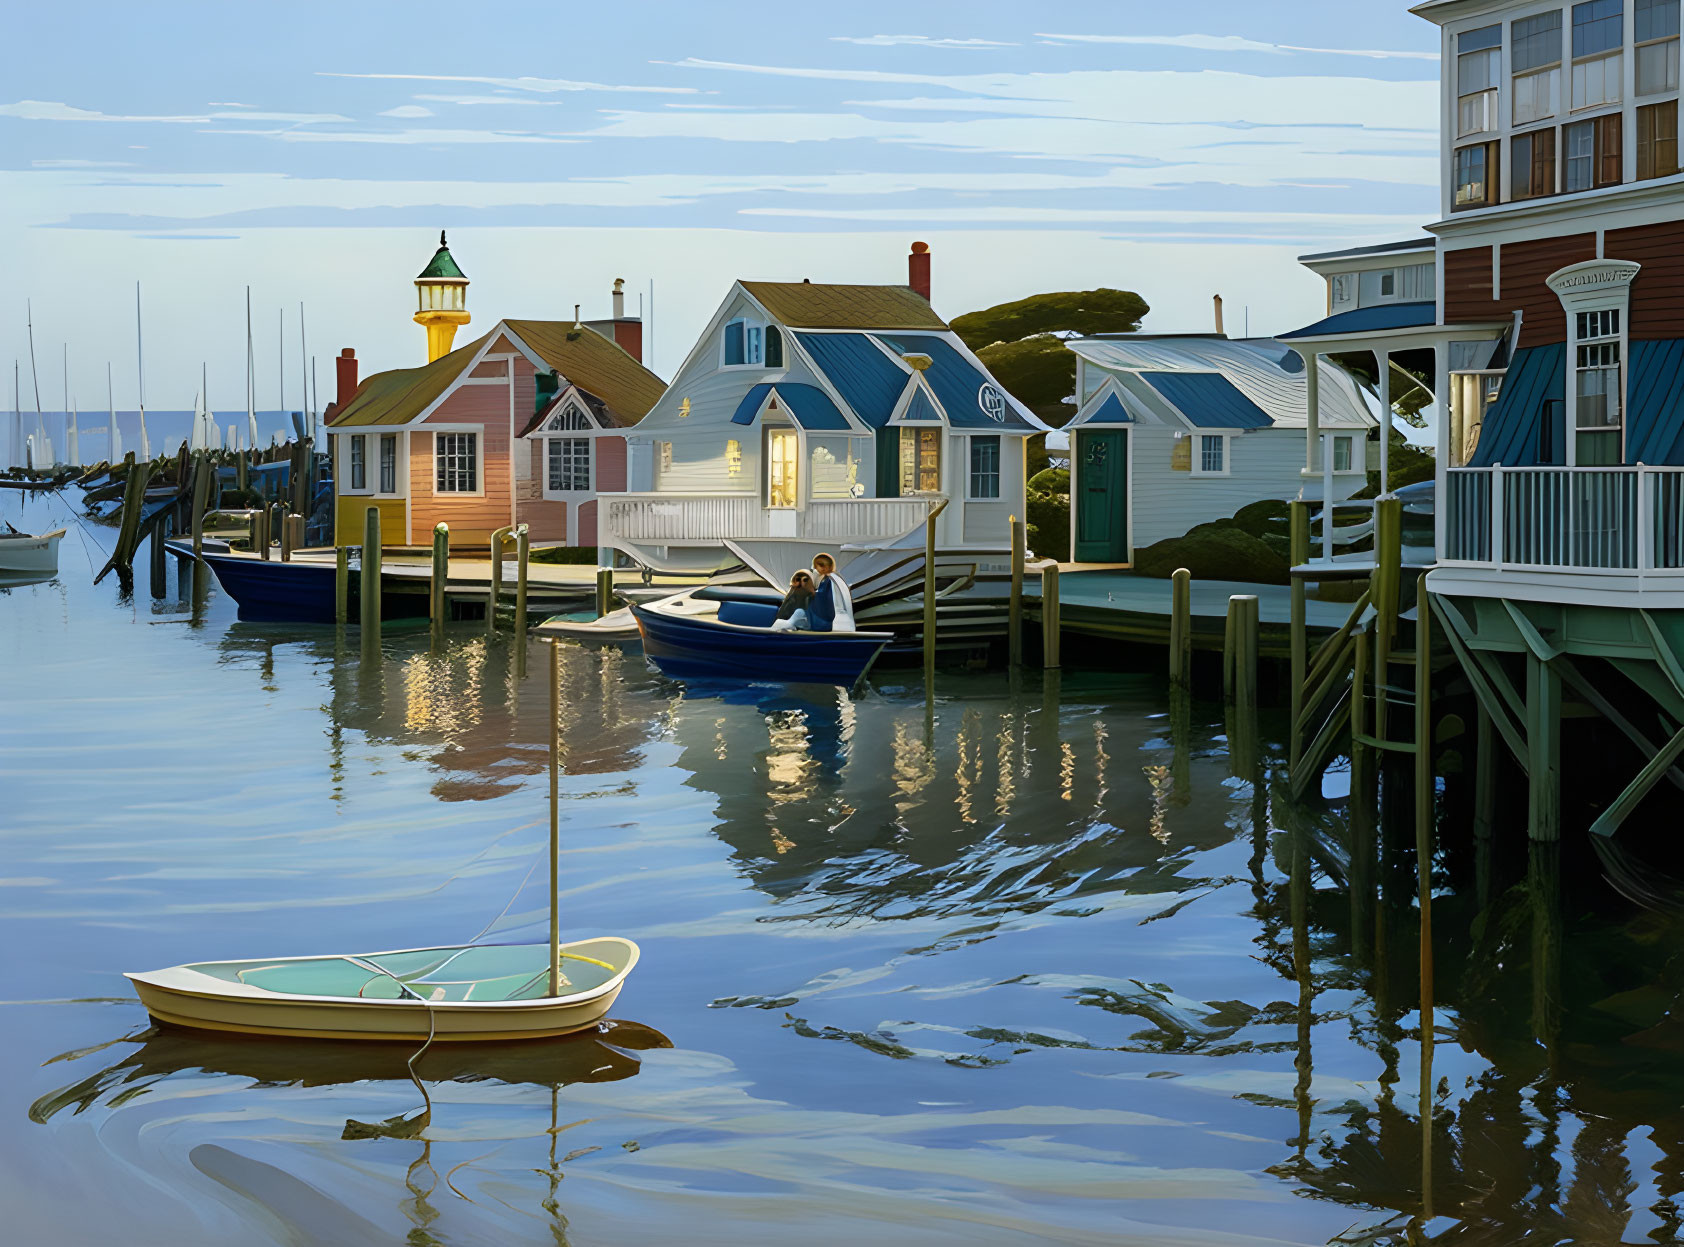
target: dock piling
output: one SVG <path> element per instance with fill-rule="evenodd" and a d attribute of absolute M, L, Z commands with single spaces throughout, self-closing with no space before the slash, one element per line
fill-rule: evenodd
<path fill-rule="evenodd" d="M 447 615 L 446 591 L 449 566 L 449 532 L 447 523 L 440 522 L 435 525 L 433 533 L 431 577 L 429 584 L 429 616 L 434 641 L 442 639 Z"/>
<path fill-rule="evenodd" d="M 342 626 L 348 622 L 349 580 L 349 547 L 339 544 L 336 548 L 335 590 L 335 623 Z"/>
<path fill-rule="evenodd" d="M 361 636 L 362 654 L 365 661 L 378 656 L 381 615 L 381 526 L 379 509 L 370 506 L 366 511 L 364 540 L 359 581 L 361 613 Z"/>
<path fill-rule="evenodd" d="M 496 618 L 501 588 L 503 553 L 503 546 L 512 531 L 512 526 L 503 526 L 493 532 L 490 541 L 490 578 L 486 611 L 486 628 L 488 635 L 496 632 Z"/>
<path fill-rule="evenodd" d="M 614 573 L 612 567 L 599 567 L 596 572 L 596 589 L 595 602 L 597 618 L 602 618 L 611 612 L 614 592 L 613 583 Z"/>
<path fill-rule="evenodd" d="M 1291 578 L 1290 635 L 1291 729 L 1289 745 L 1291 771 L 1296 773 L 1303 751 L 1303 734 L 1299 725 L 1302 718 L 1308 658 L 1306 587 L 1302 577 L 1294 574 Z M 1308 562 L 1310 542 L 1309 526 L 1310 504 L 1302 499 L 1289 503 L 1289 564 L 1294 569 Z"/>
<path fill-rule="evenodd" d="M 169 536 L 170 516 L 160 514 L 152 526 L 149 553 L 150 593 L 155 598 L 165 597 L 167 587 L 166 542 Z"/>
<path fill-rule="evenodd" d="M 1254 595 L 1232 595 L 1229 600 L 1227 619 L 1227 648 L 1225 654 L 1225 698 L 1244 713 L 1256 708 L 1259 641 L 1259 599 Z"/>
<path fill-rule="evenodd" d="M 265 561 L 270 561 L 270 508 L 265 505 L 255 511 L 252 518 L 252 542 L 260 558 Z"/>
<path fill-rule="evenodd" d="M 1061 639 L 1059 567 L 1056 561 L 1050 561 L 1042 568 L 1042 614 L 1043 668 L 1056 669 L 1061 666 L 1060 643 Z"/>
<path fill-rule="evenodd" d="M 1011 583 L 1008 626 L 1008 660 L 1011 667 L 1016 668 L 1022 665 L 1022 610 L 1026 544 L 1025 523 L 1013 515 L 1010 519 L 1011 539 Z"/>
<path fill-rule="evenodd" d="M 1176 569 L 1172 576 L 1172 597 L 1170 626 L 1169 671 L 1171 684 L 1186 687 L 1190 681 L 1192 647 L 1191 574 L 1187 568 Z"/>
<path fill-rule="evenodd" d="M 936 519 L 945 505 L 944 501 L 927 514 L 925 529 L 925 555 L 923 575 L 923 664 L 927 681 L 933 672 L 935 662 L 937 618 L 936 599 Z"/>
<path fill-rule="evenodd" d="M 516 531 L 517 582 L 515 608 L 516 617 L 515 624 L 517 636 L 524 646 L 527 630 L 528 571 L 530 547 L 528 526 L 522 523 Z"/>

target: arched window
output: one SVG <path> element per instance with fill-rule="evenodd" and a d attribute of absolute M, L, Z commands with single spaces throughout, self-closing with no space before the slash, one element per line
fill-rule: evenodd
<path fill-rule="evenodd" d="M 768 325 L 765 331 L 765 366 L 769 368 L 780 368 L 784 366 L 784 347 L 780 329 L 776 326 Z"/>

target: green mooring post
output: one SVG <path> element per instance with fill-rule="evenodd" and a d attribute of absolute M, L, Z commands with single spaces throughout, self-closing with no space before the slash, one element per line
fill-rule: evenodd
<path fill-rule="evenodd" d="M 1026 555 L 1025 523 L 1013 515 L 1010 519 L 1011 539 L 1011 583 L 1008 622 L 1008 657 L 1010 666 L 1016 668 L 1022 665 L 1022 630 L 1024 574 Z"/>
<path fill-rule="evenodd" d="M 361 615 L 361 636 L 362 652 L 365 659 L 378 654 L 381 613 L 382 586 L 381 581 L 381 527 L 379 510 L 375 507 L 368 507 L 365 519 L 365 531 L 359 580 Z"/>
<path fill-rule="evenodd" d="M 614 573 L 612 567 L 599 567 L 596 572 L 595 591 L 595 603 L 597 618 L 601 618 L 609 614 L 612 608 L 614 589 Z"/>
<path fill-rule="evenodd" d="M 335 586 L 335 623 L 342 626 L 348 622 L 349 582 L 349 547 L 339 544 L 336 548 Z"/>
<path fill-rule="evenodd" d="M 501 588 L 503 552 L 503 544 L 513 530 L 511 526 L 504 526 L 493 532 L 490 542 L 490 576 L 486 612 L 486 627 L 488 634 L 496 632 L 496 618 Z"/>
<path fill-rule="evenodd" d="M 1254 710 L 1257 704 L 1257 687 L 1259 604 L 1256 595 L 1232 595 L 1229 600 L 1226 631 L 1225 674 L 1225 698 L 1243 712 Z"/>
<path fill-rule="evenodd" d="M 516 531 L 517 582 L 515 604 L 515 624 L 517 636 L 524 642 L 527 632 L 528 573 L 530 548 L 528 526 L 522 523 Z"/>
<path fill-rule="evenodd" d="M 1042 616 L 1043 668 L 1056 669 L 1061 666 L 1060 642 L 1061 636 L 1059 564 L 1050 560 L 1042 569 Z"/>
<path fill-rule="evenodd" d="M 1290 636 L 1291 722 L 1289 741 L 1290 766 L 1295 769 L 1301 759 L 1303 748 L 1301 717 L 1303 712 L 1304 685 L 1308 660 L 1306 587 L 1304 579 L 1295 574 L 1291 576 Z M 1301 499 L 1289 503 L 1289 562 L 1294 569 L 1308 562 L 1310 541 L 1310 503 Z"/>
<path fill-rule="evenodd" d="M 1183 687 L 1189 684 L 1192 651 L 1191 574 L 1187 568 L 1176 569 L 1172 576 L 1172 592 L 1169 651 L 1168 658 L 1171 683 Z"/>
<path fill-rule="evenodd" d="M 449 532 L 447 523 L 440 522 L 434 527 L 433 536 L 431 576 L 429 586 L 429 616 L 434 639 L 442 637 L 447 618 L 446 588 L 448 581 L 449 557 Z"/>

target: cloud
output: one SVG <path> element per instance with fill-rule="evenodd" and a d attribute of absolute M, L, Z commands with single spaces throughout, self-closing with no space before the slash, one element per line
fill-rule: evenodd
<path fill-rule="evenodd" d="M 209 133 L 277 138 L 287 142 L 384 144 L 401 145 L 541 143 L 578 143 L 584 140 L 569 137 L 518 131 L 490 131 L 455 129 L 408 129 L 388 131 L 339 131 L 220 129 Z"/>
<path fill-rule="evenodd" d="M 409 104 L 398 106 L 380 113 L 380 116 L 404 119 L 415 119 L 433 116 L 433 111 L 419 104 Z"/>
<path fill-rule="evenodd" d="M 32 167 L 48 169 L 71 169 L 124 168 L 133 167 L 133 162 L 96 160 L 72 158 L 54 158 L 31 160 Z"/>
<path fill-rule="evenodd" d="M 350 118 L 337 114 L 314 114 L 252 111 L 236 113 L 215 113 L 210 116 L 214 120 L 264 121 L 300 124 L 341 123 L 350 122 Z"/>
<path fill-rule="evenodd" d="M 512 90 L 542 93 L 571 92 L 610 92 L 672 94 L 696 94 L 698 89 L 683 87 L 626 85 L 530 77 L 509 78 L 485 76 L 378 73 L 355 73 L 318 71 L 318 76 L 358 79 L 396 81 L 451 82 L 500 87 Z"/>
<path fill-rule="evenodd" d="M 1020 46 L 1016 44 L 982 39 L 940 38 L 912 34 L 895 35 L 879 34 L 870 36 L 832 36 L 830 40 L 866 46 L 911 46 L 977 50 L 982 49 Z"/>
<path fill-rule="evenodd" d="M 15 103 L 0 105 L 0 116 L 9 116 L 27 120 L 117 122 L 201 123 L 210 120 L 205 116 L 113 115 L 77 107 L 60 102 L 24 100 Z"/>
<path fill-rule="evenodd" d="M 1164 46 L 1211 52 L 1251 52 L 1278 55 L 1301 54 L 1337 55 L 1371 59 L 1399 59 L 1438 62 L 1438 52 L 1407 50 L 1369 50 L 1325 48 L 1262 42 L 1238 36 L 1217 36 L 1197 34 L 1169 35 L 1056 34 L 1036 32 L 1039 39 L 1064 43 L 1089 43 Z"/>
<path fill-rule="evenodd" d="M 208 107 L 219 108 L 238 108 L 247 109 L 256 107 L 257 106 L 238 102 L 220 102 L 212 101 L 207 104 Z"/>

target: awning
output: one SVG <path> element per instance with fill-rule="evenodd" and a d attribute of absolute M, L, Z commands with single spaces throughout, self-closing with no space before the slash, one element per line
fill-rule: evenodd
<path fill-rule="evenodd" d="M 1429 327 L 1437 324 L 1437 307 L 1434 301 L 1385 304 L 1355 309 L 1335 314 L 1306 327 L 1280 335 L 1279 340 L 1333 336 L 1345 336 Z"/>

